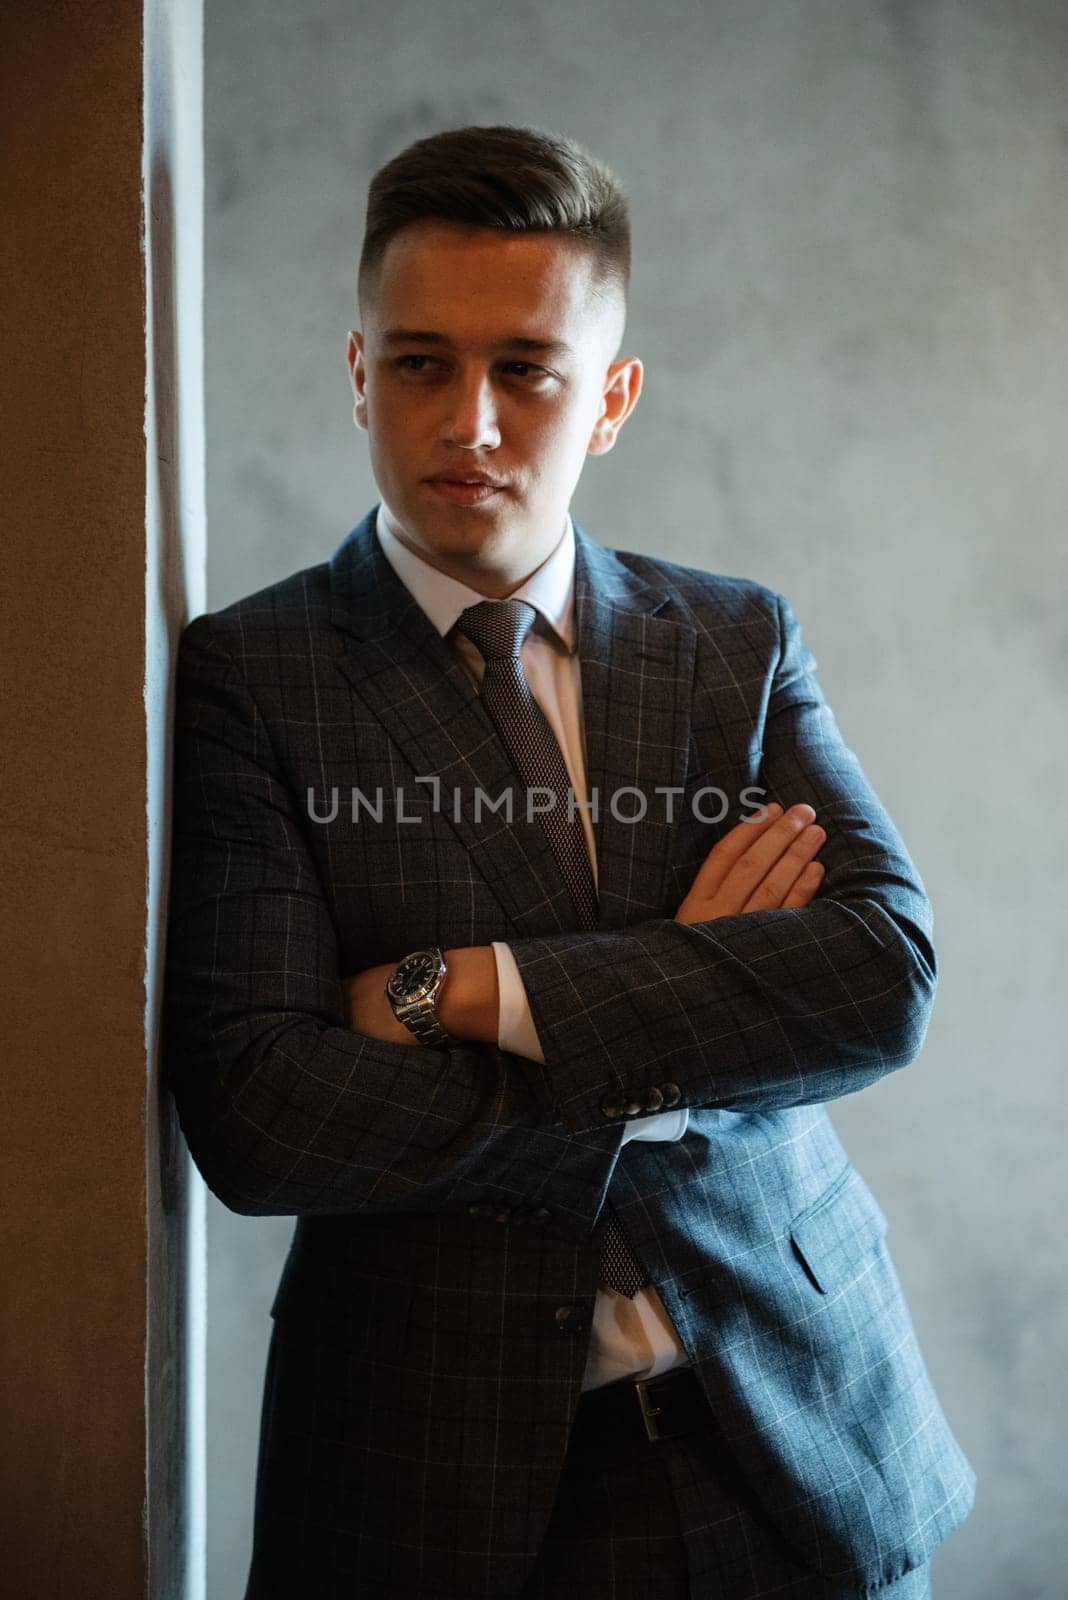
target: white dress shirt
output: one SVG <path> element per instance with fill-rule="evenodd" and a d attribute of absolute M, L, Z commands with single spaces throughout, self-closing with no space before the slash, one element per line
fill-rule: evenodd
<path fill-rule="evenodd" d="M 577 803 L 588 800 L 582 713 L 580 662 L 575 645 L 574 606 L 574 531 L 569 513 L 559 542 L 540 567 L 506 598 L 525 599 L 539 613 L 520 650 L 526 680 L 559 742 Z M 649 1285 L 630 1299 L 604 1286 L 597 1293 L 583 1390 L 626 1377 L 646 1378 L 690 1360 L 654 1286 Z M 383 501 L 375 525 L 380 545 L 393 570 L 444 638 L 464 611 L 487 597 L 416 556 L 397 536 L 397 519 Z M 544 1058 L 516 961 L 506 941 L 493 941 L 499 988 L 498 1047 L 542 1063 Z M 686 1131 L 689 1110 L 682 1108 L 625 1122 L 622 1140 L 678 1140 Z M 454 646 L 478 684 L 485 666 L 479 648 L 464 636 L 455 635 Z M 595 838 L 588 811 L 582 808 L 581 817 L 595 881 L 597 877 Z"/>

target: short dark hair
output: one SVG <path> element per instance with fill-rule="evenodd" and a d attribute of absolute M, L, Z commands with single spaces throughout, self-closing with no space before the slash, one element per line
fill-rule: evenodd
<path fill-rule="evenodd" d="M 369 187 L 364 236 L 358 271 L 358 296 L 362 307 L 389 241 L 405 227 L 418 221 L 433 220 L 520 233 L 553 233 L 573 240 L 591 254 L 598 293 L 607 285 L 618 286 L 626 303 L 630 272 L 630 226 L 628 202 L 615 174 L 572 138 L 527 127 L 475 125 L 444 131 L 411 144 L 375 173 Z"/>

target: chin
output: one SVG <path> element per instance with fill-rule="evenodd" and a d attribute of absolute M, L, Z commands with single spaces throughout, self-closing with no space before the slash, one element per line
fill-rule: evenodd
<path fill-rule="evenodd" d="M 507 527 L 511 520 L 504 506 L 470 506 L 420 503 L 413 505 L 397 506 L 390 501 L 403 526 L 428 547 L 444 551 L 469 552 L 494 543 L 507 536 Z"/>

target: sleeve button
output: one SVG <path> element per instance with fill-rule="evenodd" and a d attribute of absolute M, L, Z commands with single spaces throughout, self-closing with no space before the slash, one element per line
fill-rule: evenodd
<path fill-rule="evenodd" d="M 681 1092 L 677 1084 L 669 1082 L 661 1085 L 664 1107 L 671 1108 L 675 1107 L 679 1102 L 681 1098 Z"/>
<path fill-rule="evenodd" d="M 607 1101 L 601 1104 L 601 1110 L 606 1119 L 613 1120 L 617 1119 L 623 1115 L 623 1107 L 613 1102 Z"/>
<path fill-rule="evenodd" d="M 623 1109 L 624 1113 L 628 1119 L 640 1116 L 645 1108 L 642 1101 L 635 1098 L 627 1101 Z"/>
<path fill-rule="evenodd" d="M 655 1114 L 660 1111 L 664 1103 L 664 1097 L 662 1092 L 658 1087 L 654 1086 L 648 1090 L 648 1096 L 645 1108 L 646 1112 L 650 1114 Z"/>

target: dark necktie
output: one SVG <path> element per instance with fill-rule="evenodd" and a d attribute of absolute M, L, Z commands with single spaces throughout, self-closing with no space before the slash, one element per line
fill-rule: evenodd
<path fill-rule="evenodd" d="M 557 798 L 552 808 L 539 814 L 569 890 L 582 929 L 593 929 L 597 920 L 596 889 L 580 815 L 574 806 L 570 818 L 567 800 L 570 780 L 560 746 L 526 679 L 521 660 L 521 646 L 536 617 L 535 607 L 521 600 L 485 601 L 463 611 L 455 629 L 475 644 L 486 662 L 479 696 L 525 786 L 550 790 Z M 602 1245 L 602 1281 L 630 1299 L 648 1280 L 625 1236 L 613 1206 L 606 1204 L 607 1226 Z"/>

